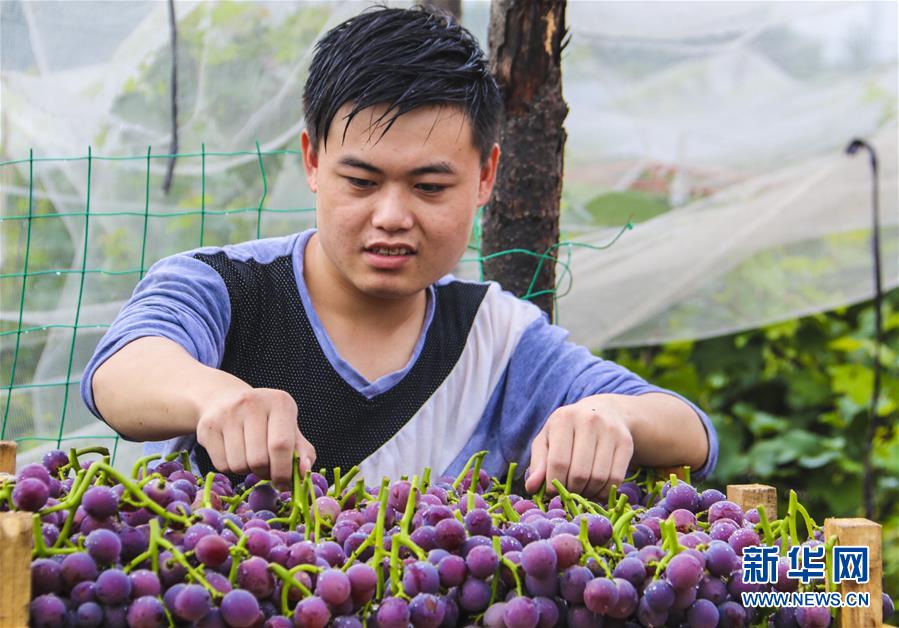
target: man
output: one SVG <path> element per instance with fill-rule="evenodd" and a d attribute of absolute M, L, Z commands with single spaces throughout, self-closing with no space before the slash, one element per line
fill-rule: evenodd
<path fill-rule="evenodd" d="M 502 291 L 497 284 L 460 281 L 447 275 L 465 251 L 477 207 L 488 202 L 497 172 L 500 95 L 475 39 L 457 23 L 427 11 L 378 8 L 361 14 L 332 29 L 318 44 L 304 92 L 306 128 L 301 139 L 306 177 L 316 197 L 317 229 L 286 237 L 193 251 L 162 260 L 149 271 L 100 344 L 83 377 L 82 394 L 91 410 L 129 440 L 166 441 L 166 450 L 188 447 L 199 469 L 244 474 L 250 471 L 284 485 L 290 478 L 292 454 L 299 453 L 302 468 L 359 465 L 370 482 L 431 467 L 438 473 L 456 473 L 472 453 L 486 448 L 485 470 L 499 475 L 513 460 L 529 470 L 525 485 L 530 491 L 557 478 L 572 490 L 595 497 L 622 480 L 630 464 L 666 466 L 687 463 L 706 475 L 716 463 L 715 431 L 703 413 L 677 395 L 655 388 L 626 370 L 566 341 L 567 332 L 549 323 L 539 309 Z"/>

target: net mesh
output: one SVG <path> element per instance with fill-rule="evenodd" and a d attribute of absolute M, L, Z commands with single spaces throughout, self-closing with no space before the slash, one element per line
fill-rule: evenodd
<path fill-rule="evenodd" d="M 562 65 L 569 110 L 557 294 L 557 317 L 577 341 L 596 349 L 720 335 L 868 299 L 872 293 L 870 245 L 870 173 L 865 159 L 842 154 L 850 138 L 862 135 L 878 149 L 881 162 L 880 196 L 885 289 L 899 286 L 899 216 L 897 210 L 896 4 L 881 3 L 569 3 L 567 20 L 573 34 Z M 161 190 L 171 161 L 170 77 L 172 60 L 165 2 L 21 2 L 2 2 L 2 111 L 0 115 L 0 406 L 3 438 L 19 440 L 25 459 L 60 443 L 78 446 L 107 441 L 120 460 L 130 460 L 137 447 L 119 440 L 84 408 L 77 391 L 81 372 L 98 339 L 146 269 L 163 256 L 192 248 L 290 233 L 314 225 L 314 198 L 306 187 L 296 142 L 303 123 L 299 103 L 312 46 L 322 33 L 370 4 L 357 2 L 177 3 L 179 144 L 171 190 Z M 462 21 L 485 43 L 489 4 L 465 2 Z M 480 276 L 477 228 L 458 275 Z"/>

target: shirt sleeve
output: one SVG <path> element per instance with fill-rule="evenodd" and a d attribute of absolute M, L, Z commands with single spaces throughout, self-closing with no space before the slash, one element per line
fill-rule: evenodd
<path fill-rule="evenodd" d="M 517 462 L 521 471 L 525 470 L 530 457 L 530 444 L 552 412 L 558 407 L 574 403 L 590 395 L 608 393 L 634 395 L 659 392 L 672 395 L 684 401 L 694 409 L 703 424 L 709 444 L 709 454 L 704 464 L 691 473 L 696 480 L 706 477 L 714 468 L 717 462 L 718 446 L 716 431 L 708 416 L 694 404 L 676 393 L 650 384 L 629 370 L 611 361 L 599 359 L 584 347 L 568 341 L 568 331 L 541 318 L 530 325 L 521 338 L 510 360 L 503 382 L 491 401 L 498 416 L 499 436 L 497 440 L 507 463 Z"/>
<path fill-rule="evenodd" d="M 142 337 L 152 336 L 167 338 L 179 344 L 192 356 L 204 365 L 217 368 L 221 364 L 231 313 L 228 291 L 221 276 L 208 265 L 188 254 L 181 254 L 161 260 L 153 266 L 139 284 L 99 343 L 87 365 L 81 381 L 81 395 L 86 405 L 95 416 L 104 420 L 95 405 L 92 388 L 92 378 L 98 367 L 128 343 Z"/>

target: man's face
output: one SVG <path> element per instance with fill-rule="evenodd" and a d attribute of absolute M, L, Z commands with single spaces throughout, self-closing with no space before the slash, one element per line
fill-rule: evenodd
<path fill-rule="evenodd" d="M 421 107 L 400 116 L 385 134 L 382 126 L 372 126 L 385 109 L 379 106 L 364 110 L 354 117 L 343 138 L 344 118 L 352 108 L 346 104 L 338 113 L 329 130 L 327 146 L 312 147 L 305 130 L 302 137 L 304 163 L 310 187 L 316 193 L 318 240 L 331 269 L 337 271 L 336 279 L 369 296 L 380 298 L 400 298 L 414 295 L 453 269 L 466 248 L 476 209 L 488 201 L 495 179 L 499 150 L 496 145 L 484 165 L 475 146 L 470 122 L 460 109 L 445 107 Z"/>

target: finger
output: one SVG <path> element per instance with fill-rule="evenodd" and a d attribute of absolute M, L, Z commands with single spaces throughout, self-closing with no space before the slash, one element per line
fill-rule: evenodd
<path fill-rule="evenodd" d="M 267 430 L 264 422 L 266 418 L 262 416 L 244 422 L 243 426 L 244 440 L 244 450 L 248 469 L 260 478 L 269 479 L 269 451 Z"/>
<path fill-rule="evenodd" d="M 301 432 L 297 429 L 296 434 L 296 449 L 300 463 L 300 470 L 303 475 L 311 471 L 316 460 L 317 456 L 314 446 L 305 438 Z"/>
<path fill-rule="evenodd" d="M 563 485 L 567 485 L 568 474 L 571 464 L 573 448 L 574 431 L 569 422 L 560 422 L 551 428 L 548 434 L 548 451 L 546 467 L 546 477 L 547 491 L 552 493 L 557 491 L 552 485 L 553 480 L 559 480 Z"/>
<path fill-rule="evenodd" d="M 213 424 L 205 424 L 197 434 L 198 441 L 206 450 L 213 467 L 220 472 L 226 473 L 230 471 L 225 453 L 224 440 L 220 431 Z"/>
<path fill-rule="evenodd" d="M 612 462 L 615 450 L 615 441 L 603 434 L 597 444 L 592 467 L 590 480 L 585 488 L 584 495 L 591 498 L 600 496 L 604 488 L 607 484 L 611 471 Z"/>
<path fill-rule="evenodd" d="M 531 447 L 530 468 L 528 476 L 525 482 L 525 488 L 529 493 L 534 493 L 539 489 L 545 478 L 546 460 L 548 452 L 546 433 L 545 428 L 538 433 L 532 442 Z"/>
<path fill-rule="evenodd" d="M 289 407 L 275 404 L 270 413 L 268 420 L 268 447 L 269 471 L 272 482 L 277 486 L 282 487 L 289 486 L 292 478 L 293 455 L 296 445 L 297 421 L 296 412 Z"/>
<path fill-rule="evenodd" d="M 620 486 L 623 482 L 633 455 L 633 443 L 632 439 L 621 440 L 615 450 L 610 467 L 610 472 L 608 480 L 603 488 L 603 493 L 607 495 L 612 485 Z"/>
<path fill-rule="evenodd" d="M 596 429 L 592 424 L 584 424 L 576 431 L 573 443 L 571 462 L 568 472 L 566 488 L 577 493 L 586 495 L 586 489 L 592 478 L 594 466 L 594 460 L 603 440 Z"/>
<path fill-rule="evenodd" d="M 232 422 L 224 427 L 223 432 L 224 447 L 227 464 L 231 472 L 238 474 L 246 474 L 249 470 L 246 459 L 244 431 L 242 422 Z"/>

